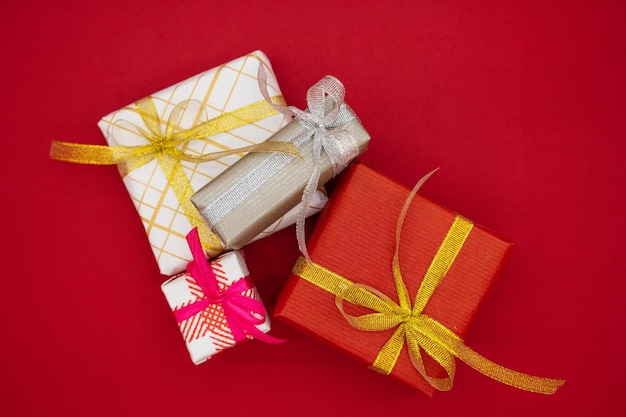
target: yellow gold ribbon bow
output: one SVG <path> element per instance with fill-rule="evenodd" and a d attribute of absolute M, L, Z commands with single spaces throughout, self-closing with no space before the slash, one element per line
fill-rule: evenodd
<path fill-rule="evenodd" d="M 412 306 L 408 292 L 403 280 L 399 264 L 399 247 L 402 225 L 411 202 L 420 186 L 432 173 L 421 179 L 409 196 L 399 217 L 396 233 L 396 247 L 392 263 L 393 275 L 399 302 L 395 302 L 375 288 L 353 282 L 319 265 L 300 257 L 294 268 L 294 274 L 335 295 L 337 307 L 346 320 L 356 329 L 364 331 L 381 331 L 395 328 L 394 332 L 378 353 L 371 367 L 385 374 L 391 373 L 405 344 L 414 367 L 431 386 L 438 390 L 446 391 L 451 389 L 455 373 L 455 358 L 459 359 L 478 371 L 502 383 L 524 390 L 545 394 L 553 394 L 566 381 L 532 376 L 509 369 L 490 361 L 466 346 L 460 337 L 440 323 L 422 312 L 438 285 L 444 278 L 473 228 L 473 224 L 469 220 L 457 215 L 424 276 Z M 423 363 L 421 350 L 434 359 L 446 371 L 447 376 L 443 378 L 432 377 L 427 374 Z M 343 307 L 344 301 L 371 309 L 373 313 L 356 316 L 346 313 Z"/>
<path fill-rule="evenodd" d="M 118 165 L 121 176 L 150 162 L 156 158 L 192 227 L 198 227 L 203 247 L 207 250 L 214 251 L 222 250 L 219 238 L 212 233 L 190 201 L 190 197 L 194 192 L 182 168 L 181 161 L 200 163 L 215 160 L 226 156 L 248 152 L 280 152 L 300 156 L 296 146 L 287 142 L 266 142 L 244 147 L 200 155 L 189 155 L 179 148 L 189 141 L 204 138 L 261 120 L 278 113 L 270 104 L 263 100 L 222 115 L 184 130 L 178 127 L 188 101 L 180 102 L 170 114 L 167 121 L 161 121 L 151 97 L 147 97 L 136 102 L 132 110 L 139 114 L 145 127 L 133 127 L 147 140 L 148 144 L 133 146 L 110 146 L 92 145 L 53 141 L 51 146 L 50 158 L 75 163 L 102 165 Z M 284 105 L 284 99 L 280 96 L 274 96 L 271 101 Z M 161 124 L 166 124 L 162 132 Z"/>

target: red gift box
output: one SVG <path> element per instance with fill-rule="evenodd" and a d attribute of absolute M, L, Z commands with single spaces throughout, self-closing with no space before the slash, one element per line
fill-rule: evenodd
<path fill-rule="evenodd" d="M 351 284 L 368 286 L 382 293 L 395 302 L 399 299 L 392 270 L 392 261 L 396 252 L 396 233 L 399 217 L 411 191 L 362 163 L 355 163 L 348 169 L 336 187 L 329 204 L 318 220 L 315 230 L 307 244 L 312 264 L 300 259 L 278 297 L 274 313 L 277 318 L 353 357 L 380 370 L 379 357 L 384 346 L 396 336 L 396 326 L 380 331 L 362 331 L 352 326 L 344 315 L 373 313 L 363 307 L 339 300 L 337 294 L 346 289 L 326 290 L 323 278 L 317 285 L 304 278 L 303 265 L 317 265 Z M 432 319 L 444 326 L 453 339 L 457 337 L 462 350 L 466 349 L 483 367 L 496 366 L 464 346 L 462 340 L 475 314 L 500 272 L 512 246 L 506 239 L 459 216 L 455 213 L 417 194 L 410 205 L 402 226 L 398 249 L 399 268 L 411 302 L 416 295 L 425 274 L 433 274 L 432 266 L 450 244 L 456 245 L 450 231 L 460 225 L 467 229 L 461 243 L 431 295 L 421 313 L 428 320 Z M 398 358 L 383 372 L 431 396 L 436 390 L 418 371 L 411 360 L 407 346 L 402 338 Z M 445 379 L 448 370 L 450 388 L 454 371 L 454 358 L 443 368 L 423 349 L 428 342 L 417 347 L 417 355 L 422 356 L 423 370 L 429 377 Z M 548 381 L 537 378 L 523 388 L 540 392 L 555 391 L 559 381 L 549 379 L 550 389 L 536 389 L 533 385 Z M 521 388 L 520 378 L 534 378 L 508 370 L 513 375 L 505 382 Z M 340 287 L 347 284 L 332 284 L 328 287 Z"/>

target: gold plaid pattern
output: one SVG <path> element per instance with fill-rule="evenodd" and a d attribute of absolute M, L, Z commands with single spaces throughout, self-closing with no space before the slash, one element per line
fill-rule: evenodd
<path fill-rule="evenodd" d="M 257 84 L 257 73 L 260 65 L 264 65 L 270 74 L 269 81 L 270 95 L 275 96 L 281 95 L 277 81 L 273 75 L 269 61 L 262 52 L 258 51 L 210 70 L 156 93 L 151 96 L 161 120 L 166 121 L 174 108 L 182 102 L 187 102 L 178 127 L 184 130 L 199 123 L 263 100 Z M 172 275 L 184 270 L 191 257 L 185 238 L 192 227 L 157 161 L 155 160 L 126 174 L 123 179 L 143 223 L 151 246 L 161 272 L 166 275 Z M 284 115 L 277 114 L 247 125 L 200 140 L 190 140 L 181 149 L 188 154 L 197 155 L 247 146 L 264 141 L 288 122 Z M 146 144 L 146 140 L 134 127 L 142 125 L 140 117 L 130 105 L 106 116 L 98 123 L 109 145 L 133 146 Z M 241 156 L 232 156 L 200 164 L 182 161 L 183 169 L 193 190 L 199 189 L 237 160 Z M 322 207 L 325 202 L 325 195 L 317 204 Z M 282 220 L 281 225 L 293 224 Z"/>

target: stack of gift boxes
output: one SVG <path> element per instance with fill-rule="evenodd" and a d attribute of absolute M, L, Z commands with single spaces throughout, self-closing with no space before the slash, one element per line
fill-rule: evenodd
<path fill-rule="evenodd" d="M 259 50 L 179 83 L 105 116 L 99 123 L 108 146 L 53 142 L 50 157 L 71 162 L 117 165 L 141 219 L 161 273 L 169 277 L 161 286 L 194 363 L 202 363 L 217 353 L 252 338 L 271 343 L 282 342 L 269 335 L 270 315 L 265 309 L 246 266 L 242 249 L 249 243 L 294 224 L 301 254 L 277 299 L 273 316 L 378 370 L 431 395 L 434 391 L 451 389 L 456 358 L 500 382 L 533 392 L 554 393 L 563 381 L 525 375 L 492 363 L 465 345 L 463 339 L 476 312 L 499 273 L 512 245 L 506 239 L 417 194 L 420 183 L 412 190 L 384 176 L 357 158 L 365 152 L 370 138 L 357 116 L 344 100 L 345 88 L 336 78 L 328 76 L 307 90 L 307 110 L 286 106 L 269 59 Z M 305 242 L 304 219 L 321 211 L 311 238 Z M 337 175 L 339 179 L 329 200 L 323 185 Z"/>

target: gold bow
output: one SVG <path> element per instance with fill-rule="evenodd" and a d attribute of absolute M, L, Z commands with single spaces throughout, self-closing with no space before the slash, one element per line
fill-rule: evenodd
<path fill-rule="evenodd" d="M 566 381 L 532 376 L 509 369 L 490 361 L 466 346 L 460 337 L 440 323 L 422 312 L 438 285 L 444 278 L 473 228 L 472 222 L 457 215 L 424 276 L 412 306 L 407 289 L 402 277 L 398 258 L 401 229 L 410 204 L 423 180 L 419 182 L 409 196 L 399 217 L 396 233 L 396 248 L 392 263 L 392 270 L 399 303 L 395 302 L 375 288 L 353 282 L 300 256 L 292 273 L 336 296 L 336 305 L 343 316 L 354 328 L 364 331 L 381 331 L 395 328 L 393 334 L 380 350 L 371 367 L 385 374 L 391 373 L 405 344 L 414 367 L 431 386 L 438 390 L 446 391 L 451 389 L 456 369 L 455 356 L 480 372 L 502 383 L 524 390 L 545 394 L 553 394 Z M 434 359 L 448 374 L 443 378 L 430 377 L 426 372 L 422 358 L 421 350 Z M 343 306 L 344 301 L 371 309 L 373 313 L 356 316 L 345 313 Z"/>
<path fill-rule="evenodd" d="M 245 147 L 200 155 L 190 155 L 178 148 L 190 140 L 200 139 L 255 122 L 278 113 L 270 104 L 263 100 L 222 115 L 184 130 L 179 130 L 178 125 L 188 101 L 180 102 L 173 110 L 165 123 L 164 134 L 161 129 L 162 121 L 159 117 L 153 101 L 150 96 L 136 102 L 133 110 L 139 114 L 146 128 L 134 127 L 147 140 L 149 144 L 133 146 L 112 146 L 90 145 L 56 141 L 51 142 L 50 158 L 69 162 L 100 165 L 118 165 L 122 177 L 133 170 L 141 167 L 156 158 L 192 227 L 198 227 L 203 248 L 208 251 L 220 251 L 222 247 L 220 240 L 207 226 L 189 199 L 194 192 L 182 168 L 181 161 L 200 163 L 218 159 L 226 156 L 248 152 L 280 152 L 301 156 L 293 143 L 283 142 L 265 142 Z M 284 99 L 280 96 L 274 96 L 271 101 L 284 105 Z"/>

